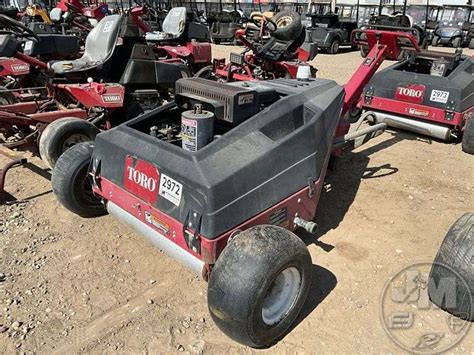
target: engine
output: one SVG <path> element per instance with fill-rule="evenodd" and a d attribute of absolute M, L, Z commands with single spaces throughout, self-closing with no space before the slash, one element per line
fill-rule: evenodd
<path fill-rule="evenodd" d="M 274 88 L 257 82 L 247 82 L 225 83 L 215 82 L 200 78 L 180 79 L 176 82 L 175 96 L 176 107 L 165 115 L 157 115 L 160 119 L 152 123 L 155 123 L 148 127 L 148 133 L 154 137 L 180 146 L 184 149 L 192 152 L 197 151 L 262 110 L 276 101 L 279 96 Z"/>

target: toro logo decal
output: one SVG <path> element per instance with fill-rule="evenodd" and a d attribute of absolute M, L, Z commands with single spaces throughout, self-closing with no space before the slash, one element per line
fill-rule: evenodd
<path fill-rule="evenodd" d="M 29 72 L 29 65 L 27 64 L 15 64 L 11 65 L 11 71 L 14 73 L 25 72 Z"/>
<path fill-rule="evenodd" d="M 158 194 L 159 188 L 160 175 L 157 168 L 154 165 L 142 160 L 138 160 L 129 155 L 125 158 L 124 179 L 124 187 L 133 194 L 147 202 L 152 204 L 156 202 Z"/>
<path fill-rule="evenodd" d="M 110 94 L 106 95 L 102 95 L 102 98 L 104 102 L 109 103 L 114 103 L 121 102 L 122 100 L 122 98 L 120 94 Z"/>
<path fill-rule="evenodd" d="M 395 94 L 395 99 L 413 103 L 422 103 L 426 87 L 421 84 L 409 84 L 406 86 L 401 86 L 397 87 Z"/>

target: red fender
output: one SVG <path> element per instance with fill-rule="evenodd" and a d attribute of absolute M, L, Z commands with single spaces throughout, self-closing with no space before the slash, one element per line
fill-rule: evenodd
<path fill-rule="evenodd" d="M 118 84 L 107 84 L 92 83 L 88 84 L 59 84 L 58 87 L 67 91 L 78 101 L 87 108 L 95 107 L 114 108 L 119 108 L 123 107 L 124 100 L 125 88 Z"/>
<path fill-rule="evenodd" d="M 15 58 L 0 58 L 0 77 L 11 76 L 19 76 L 26 75 L 30 73 L 30 65 L 22 60 Z"/>

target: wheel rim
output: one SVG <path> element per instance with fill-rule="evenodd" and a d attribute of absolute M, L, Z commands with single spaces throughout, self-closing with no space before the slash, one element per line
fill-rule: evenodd
<path fill-rule="evenodd" d="M 290 25 L 293 21 L 291 17 L 289 16 L 286 16 L 279 18 L 276 24 L 277 26 L 277 28 L 284 28 Z"/>
<path fill-rule="evenodd" d="M 280 272 L 273 281 L 264 298 L 262 309 L 262 316 L 264 323 L 271 326 L 276 324 L 282 320 L 290 311 L 293 307 L 301 290 L 301 283 L 302 279 L 301 274 L 296 267 L 290 267 Z"/>
<path fill-rule="evenodd" d="M 90 141 L 90 139 L 87 135 L 81 134 L 73 134 L 64 140 L 62 147 L 62 152 L 64 152 L 73 146 L 80 143 Z"/>
<path fill-rule="evenodd" d="M 333 48 L 333 52 L 336 53 L 338 52 L 339 44 L 337 41 L 335 42 L 334 43 Z"/>

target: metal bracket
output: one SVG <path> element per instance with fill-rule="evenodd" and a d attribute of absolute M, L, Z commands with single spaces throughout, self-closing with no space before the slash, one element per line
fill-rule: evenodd
<path fill-rule="evenodd" d="M 455 102 L 451 100 L 447 103 L 445 111 L 445 119 L 448 121 L 452 121 L 454 118 Z"/>
<path fill-rule="evenodd" d="M 97 158 L 93 158 L 91 162 L 89 168 L 89 177 L 93 186 L 99 189 L 100 189 L 100 180 L 101 160 Z"/>
<path fill-rule="evenodd" d="M 373 87 L 369 87 L 364 94 L 364 103 L 367 104 L 371 104 L 371 102 L 373 98 L 374 94 L 374 89 Z"/>
<path fill-rule="evenodd" d="M 201 242 L 199 236 L 202 221 L 202 217 L 200 213 L 190 210 L 187 215 L 183 227 L 183 235 L 188 248 L 192 250 L 196 253 L 201 254 Z"/>

